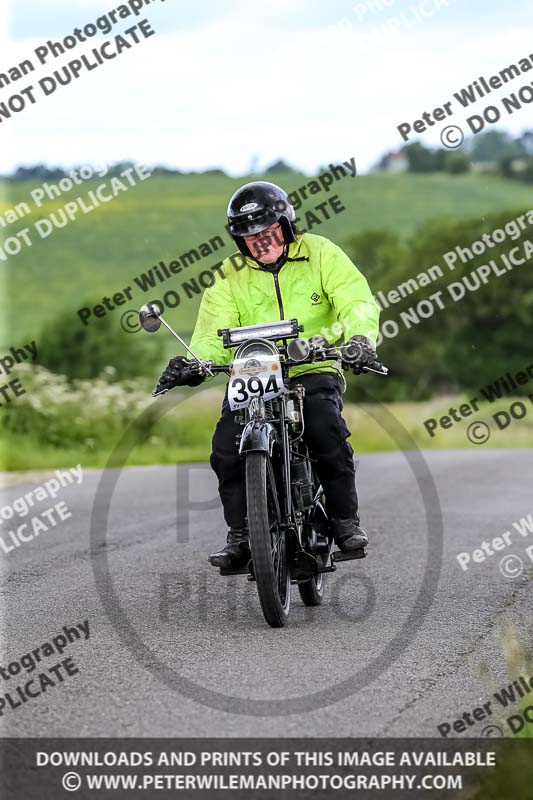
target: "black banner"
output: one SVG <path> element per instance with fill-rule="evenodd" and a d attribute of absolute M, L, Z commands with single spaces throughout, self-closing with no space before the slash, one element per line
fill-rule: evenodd
<path fill-rule="evenodd" d="M 333 797 L 344 798 L 469 798 L 476 800 L 506 796 L 492 793 L 501 784 L 517 779 L 517 765 L 530 760 L 533 750 L 531 740 L 465 739 L 461 740 L 415 739 L 218 739 L 43 739 L 4 739 L 2 743 L 2 797 L 6 800 L 77 797 L 156 798 L 176 797 L 309 798 Z M 508 797 L 532 797 L 515 793 Z"/>

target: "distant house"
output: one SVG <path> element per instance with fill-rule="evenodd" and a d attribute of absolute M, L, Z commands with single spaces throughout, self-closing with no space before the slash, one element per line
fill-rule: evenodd
<path fill-rule="evenodd" d="M 473 172 L 481 174 L 493 174 L 497 172 L 499 168 L 498 162 L 492 160 L 490 161 L 471 161 L 471 167 Z"/>
<path fill-rule="evenodd" d="M 408 168 L 408 161 L 403 148 L 399 150 L 387 152 L 382 158 L 376 168 L 376 171 L 398 174 L 406 172 Z"/>

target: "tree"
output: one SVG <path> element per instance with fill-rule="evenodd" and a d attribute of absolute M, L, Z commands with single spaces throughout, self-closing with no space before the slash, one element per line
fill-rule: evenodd
<path fill-rule="evenodd" d="M 515 159 L 511 156 L 505 156 L 500 160 L 499 165 L 500 171 L 503 177 L 508 179 L 512 179 L 516 177 L 516 173 L 514 169 L 514 165 Z"/>
<path fill-rule="evenodd" d="M 518 140 L 513 140 L 509 134 L 505 132 L 495 130 L 479 134 L 471 140 L 471 160 L 474 162 L 498 162 L 503 158 L 508 156 L 516 158 L 524 155 L 525 151 Z"/>
<path fill-rule="evenodd" d="M 48 168 L 43 163 L 26 167 L 22 166 L 19 166 L 12 176 L 15 181 L 24 181 L 29 180 L 42 182 L 43 181 L 59 181 L 66 175 L 65 171 L 60 168 Z"/>
<path fill-rule="evenodd" d="M 481 253 L 465 263 L 458 259 L 452 272 L 445 265 L 442 254 L 454 251 L 458 245 L 467 246 L 498 229 L 503 230 L 509 221 L 525 213 L 525 209 L 518 208 L 456 221 L 439 219 L 424 223 L 404 245 L 385 231 L 372 231 L 344 242 L 346 250 L 367 277 L 373 293 L 383 292 L 380 324 L 383 337 L 379 350 L 380 358 L 390 369 L 389 378 L 372 382 L 372 394 L 382 400 L 422 400 L 439 393 L 475 391 L 508 372 L 516 373 L 531 363 L 531 320 L 533 316 L 533 301 L 530 273 L 525 267 L 509 270 L 499 277 L 493 270 L 484 284 L 475 270 L 488 262 L 487 253 Z M 502 270 L 502 256 L 508 252 L 510 238 L 490 247 L 490 257 Z M 359 383 L 355 381 L 348 384 L 347 399 L 360 401 Z M 511 243 L 524 254 L 523 244 L 530 234 L 527 229 Z M 452 282 L 466 290 L 460 298 L 447 289 Z M 527 384 L 516 389 L 517 395 L 531 392 Z M 428 317 L 427 306 L 430 297 L 433 309 Z M 420 311 L 418 304 L 427 301 Z M 434 264 L 438 270 L 428 271 Z M 397 333 L 392 326 L 395 322 L 398 327 Z M 533 181 L 533 162 L 530 175 Z"/>
<path fill-rule="evenodd" d="M 282 173 L 295 172 L 294 168 L 282 160 L 278 160 L 278 161 L 269 166 L 265 171 L 265 174 L 274 173 Z"/>
<path fill-rule="evenodd" d="M 446 171 L 453 175 L 463 174 L 469 172 L 471 167 L 471 163 L 468 157 L 462 154 L 456 153 L 449 154 L 446 160 Z"/>
<path fill-rule="evenodd" d="M 415 142 L 403 148 L 407 159 L 409 172 L 418 173 L 425 173 L 443 170 L 441 155 L 437 155 L 438 151 L 427 148 L 419 142 Z"/>
<path fill-rule="evenodd" d="M 398 275 L 405 260 L 405 251 L 400 238 L 397 234 L 385 229 L 373 229 L 351 237 L 345 244 L 347 252 L 369 280 L 372 285 L 387 285 L 391 275 Z"/>
<path fill-rule="evenodd" d="M 63 374 L 71 378 L 94 378 L 99 376 L 107 366 L 114 368 L 115 379 L 125 379 L 154 374 L 154 364 L 161 363 L 163 356 L 163 341 L 162 337 L 144 335 L 140 332 L 136 334 L 126 333 L 120 324 L 120 318 L 109 314 L 102 318 L 94 320 L 85 326 L 74 316 L 71 310 L 66 310 L 45 326 L 40 338 L 40 345 L 36 361 L 53 372 Z M 91 308 L 96 302 L 81 304 Z"/>
<path fill-rule="evenodd" d="M 533 183 L 533 159 L 530 159 L 526 167 L 521 176 L 524 181 L 528 183 Z"/>
<path fill-rule="evenodd" d="M 533 130 L 528 130 L 523 133 L 521 137 L 517 140 L 520 145 L 528 156 L 533 157 Z"/>

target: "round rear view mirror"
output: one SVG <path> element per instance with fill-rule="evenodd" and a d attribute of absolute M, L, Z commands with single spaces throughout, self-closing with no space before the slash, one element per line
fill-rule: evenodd
<path fill-rule="evenodd" d="M 308 358 L 310 351 L 310 345 L 307 339 L 296 338 L 290 341 L 287 347 L 287 353 L 290 359 L 296 362 L 304 361 Z"/>
<path fill-rule="evenodd" d="M 145 330 L 149 332 L 156 332 L 161 327 L 161 308 L 155 303 L 151 302 L 143 305 L 139 312 L 139 317 L 140 323 Z"/>

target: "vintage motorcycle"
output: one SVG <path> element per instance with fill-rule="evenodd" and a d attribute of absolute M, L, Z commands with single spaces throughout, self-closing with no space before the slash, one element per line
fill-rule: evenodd
<path fill-rule="evenodd" d="M 309 364 L 341 357 L 348 362 L 353 355 L 346 346 L 336 349 L 318 336 L 308 341 L 298 337 L 303 329 L 295 318 L 271 323 L 219 330 L 224 347 L 236 350 L 231 365 L 218 365 L 197 358 L 188 346 L 163 318 L 159 305 L 147 302 L 138 313 L 144 330 L 155 332 L 163 324 L 180 342 L 196 362 L 199 374 L 212 375 L 222 372 L 229 375 L 228 401 L 242 427 L 239 450 L 245 460 L 247 519 L 251 556 L 250 562 L 233 569 L 219 569 L 222 575 L 246 574 L 256 585 L 264 617 L 271 627 L 284 627 L 289 615 L 292 584 L 296 584 L 304 605 L 315 606 L 321 604 L 324 593 L 324 574 L 335 571 L 338 562 L 366 557 L 366 548 L 348 553 L 332 552 L 333 538 L 324 503 L 323 491 L 304 441 L 304 423 L 303 408 L 305 389 L 301 384 L 289 385 L 289 368 L 296 365 Z M 365 370 L 387 375 L 387 368 L 381 370 Z M 156 397 L 168 390 L 152 393 Z"/>

